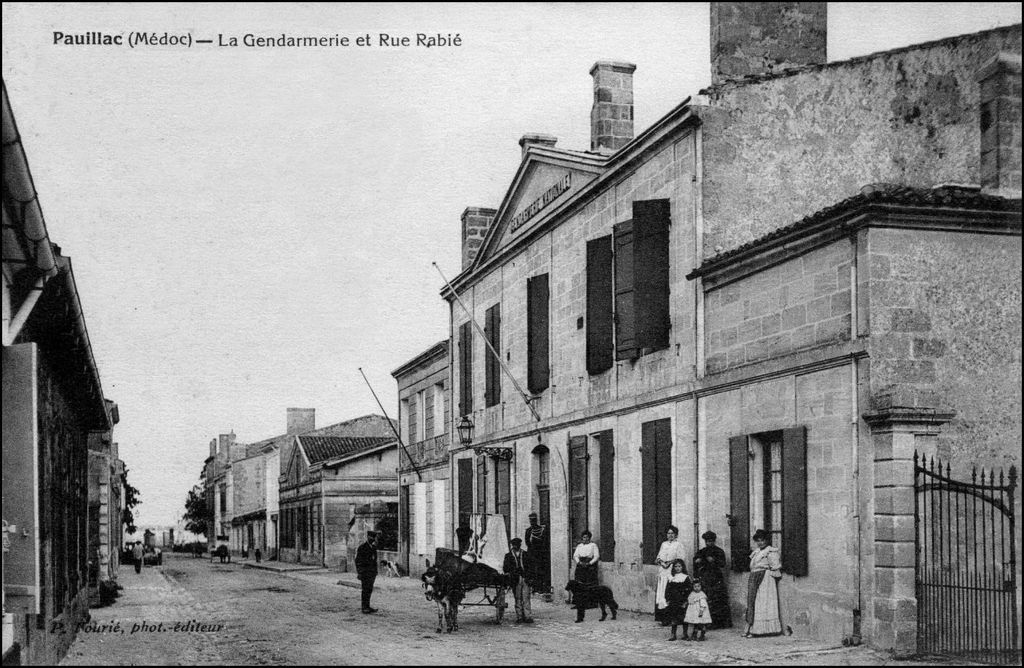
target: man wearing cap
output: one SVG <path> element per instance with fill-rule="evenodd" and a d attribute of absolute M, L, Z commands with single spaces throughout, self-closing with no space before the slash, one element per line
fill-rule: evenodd
<path fill-rule="evenodd" d="M 370 600 L 378 570 L 376 543 L 377 532 L 368 531 L 366 541 L 357 548 L 355 561 L 357 574 L 362 586 L 362 597 L 361 602 L 363 614 L 371 614 L 378 611 L 370 606 Z"/>
<path fill-rule="evenodd" d="M 504 557 L 503 572 L 509 576 L 515 600 L 516 619 L 515 623 L 533 623 L 531 607 L 531 588 L 527 576 L 533 571 L 530 554 L 522 550 L 522 539 L 517 537 L 512 539 L 510 543 L 511 549 Z"/>
<path fill-rule="evenodd" d="M 547 594 L 550 590 L 550 580 L 548 572 L 550 560 L 549 555 L 550 551 L 548 530 L 546 526 L 539 523 L 538 514 L 532 511 L 529 515 L 530 526 L 526 530 L 524 539 L 526 549 L 530 556 L 532 567 L 529 577 L 531 586 L 541 593 Z"/>

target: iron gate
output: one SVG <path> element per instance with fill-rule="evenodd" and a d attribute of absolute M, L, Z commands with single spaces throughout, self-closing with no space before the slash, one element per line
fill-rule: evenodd
<path fill-rule="evenodd" d="M 971 482 L 952 480 L 949 462 L 927 461 L 915 453 L 916 592 L 918 607 L 917 637 L 919 653 L 953 655 L 966 659 L 995 663 L 1020 663 L 1016 598 L 1016 565 L 1014 496 L 1017 480 L 1016 468 L 1011 466 L 1007 482 L 1002 472 L 981 470 L 980 479 L 976 467 L 972 469 Z"/>

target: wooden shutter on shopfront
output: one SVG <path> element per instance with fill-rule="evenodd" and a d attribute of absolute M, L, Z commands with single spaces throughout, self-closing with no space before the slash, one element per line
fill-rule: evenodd
<path fill-rule="evenodd" d="M 459 331 L 459 370 L 460 375 L 459 390 L 459 404 L 460 416 L 469 415 L 473 409 L 472 384 L 472 323 L 466 322 L 461 325 Z"/>
<path fill-rule="evenodd" d="M 654 564 L 665 530 L 672 520 L 671 420 L 666 418 L 642 423 L 642 444 L 641 449 L 642 471 L 642 556 L 644 564 Z"/>
<path fill-rule="evenodd" d="M 599 548 L 601 561 L 615 562 L 615 519 L 614 506 L 615 496 L 613 431 L 608 430 L 599 433 L 595 436 L 599 445 Z"/>
<path fill-rule="evenodd" d="M 595 375 L 603 372 L 613 367 L 614 355 L 613 322 L 613 291 L 612 276 L 613 268 L 612 235 L 592 240 L 587 243 L 586 362 L 588 374 Z"/>
<path fill-rule="evenodd" d="M 473 509 L 473 463 L 471 459 L 467 458 L 457 460 L 458 470 L 458 526 L 470 526 L 471 516 Z"/>
<path fill-rule="evenodd" d="M 477 457 L 477 513 L 480 514 L 486 514 L 487 510 L 486 505 L 486 479 L 487 473 L 486 456 L 481 455 Z"/>
<path fill-rule="evenodd" d="M 587 529 L 588 505 L 588 467 L 587 436 L 576 436 L 569 439 L 569 525 L 571 537 L 570 544 L 574 545 L 578 541 L 583 530 Z"/>
<path fill-rule="evenodd" d="M 782 562 L 784 571 L 795 576 L 804 576 L 808 574 L 807 467 L 806 428 L 802 426 L 784 430 L 782 447 L 783 537 Z"/>
<path fill-rule="evenodd" d="M 501 373 L 500 362 L 491 349 L 500 353 L 501 347 L 500 324 L 501 319 L 500 312 L 500 302 L 488 309 L 485 314 L 485 335 L 490 345 L 485 351 L 485 406 L 490 407 L 500 403 L 501 395 Z"/>
<path fill-rule="evenodd" d="M 542 392 L 549 387 L 549 274 L 544 274 L 527 279 L 527 318 L 528 376 L 527 381 L 529 392 L 536 394 Z"/>
<path fill-rule="evenodd" d="M 670 314 L 669 309 L 669 246 L 670 202 L 666 199 L 633 202 L 634 308 L 636 346 L 641 354 L 666 348 L 669 344 Z"/>
<path fill-rule="evenodd" d="M 730 465 L 730 541 L 732 569 L 738 572 L 749 571 L 750 536 L 749 499 L 749 471 L 748 436 L 737 436 L 729 439 Z"/>
<path fill-rule="evenodd" d="M 614 270 L 615 290 L 614 315 L 616 359 L 634 359 L 639 353 L 635 328 L 634 261 L 634 244 L 633 221 L 627 221 L 614 226 Z"/>

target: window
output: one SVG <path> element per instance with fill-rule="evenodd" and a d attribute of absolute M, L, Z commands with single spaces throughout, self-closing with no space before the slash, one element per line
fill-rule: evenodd
<path fill-rule="evenodd" d="M 433 420 L 434 424 L 433 432 L 434 436 L 439 436 L 447 432 L 446 423 L 444 388 L 443 383 L 438 383 L 433 386 L 433 406 L 434 416 Z"/>
<path fill-rule="evenodd" d="M 527 279 L 527 356 L 528 360 L 527 379 L 528 388 L 531 393 L 539 394 L 549 387 L 549 274 L 544 274 Z"/>
<path fill-rule="evenodd" d="M 511 533 L 510 519 L 511 517 L 511 493 L 510 474 L 511 468 L 509 459 L 495 458 L 495 512 L 500 515 L 504 515 L 506 532 Z M 507 534 L 506 539 L 511 539 Z"/>
<path fill-rule="evenodd" d="M 589 241 L 587 248 L 587 367 L 590 374 L 600 373 L 612 367 L 613 329 L 615 359 L 632 359 L 668 347 L 670 324 L 669 301 L 669 245 L 670 207 L 669 199 L 633 202 L 633 220 L 614 225 L 613 235 Z"/>
<path fill-rule="evenodd" d="M 477 492 L 476 498 L 477 504 L 477 514 L 486 514 L 486 487 L 487 469 L 486 456 L 480 455 L 477 459 L 477 484 L 476 482 Z"/>
<path fill-rule="evenodd" d="M 538 520 L 541 525 L 550 526 L 550 454 L 548 448 L 543 445 L 538 445 L 533 449 L 535 464 Z"/>
<path fill-rule="evenodd" d="M 748 570 L 751 535 L 754 530 L 763 528 L 772 535 L 772 544 L 780 549 L 784 571 L 800 576 L 808 574 L 806 430 L 802 427 L 730 438 L 731 518 L 731 551 L 734 571 Z"/>
<path fill-rule="evenodd" d="M 473 410 L 472 381 L 472 325 L 469 321 L 461 325 L 459 331 L 459 405 L 460 417 L 470 414 Z"/>
<path fill-rule="evenodd" d="M 410 409 L 410 402 L 408 397 L 400 400 L 400 410 L 401 416 L 400 423 L 401 431 L 400 433 L 403 443 L 408 444 L 412 443 L 411 439 L 412 416 Z"/>
<path fill-rule="evenodd" d="M 496 406 L 501 400 L 501 370 L 500 361 L 495 352 L 500 354 L 501 348 L 500 323 L 501 319 L 500 310 L 500 302 L 485 311 L 485 322 L 484 333 L 489 345 L 485 351 L 485 407 Z"/>
<path fill-rule="evenodd" d="M 425 391 L 420 389 L 415 396 L 415 408 L 416 412 L 415 433 L 413 437 L 413 442 L 418 442 L 427 438 L 426 425 L 426 419 L 427 413 Z"/>
<path fill-rule="evenodd" d="M 664 537 L 665 528 L 672 523 L 672 478 L 671 455 L 672 443 L 670 418 L 642 423 L 642 444 L 641 448 L 642 468 L 642 555 L 644 564 L 653 564 Z"/>

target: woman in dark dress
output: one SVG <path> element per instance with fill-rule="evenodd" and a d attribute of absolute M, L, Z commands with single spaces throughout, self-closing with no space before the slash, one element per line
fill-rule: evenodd
<path fill-rule="evenodd" d="M 728 628 L 732 626 L 730 609 L 724 574 L 727 566 L 725 553 L 722 549 L 716 546 L 717 536 L 713 531 L 707 531 L 702 536 L 706 546 L 697 552 L 694 558 L 694 577 L 700 580 L 703 585 L 703 589 L 707 596 L 712 623 L 710 628 Z"/>

